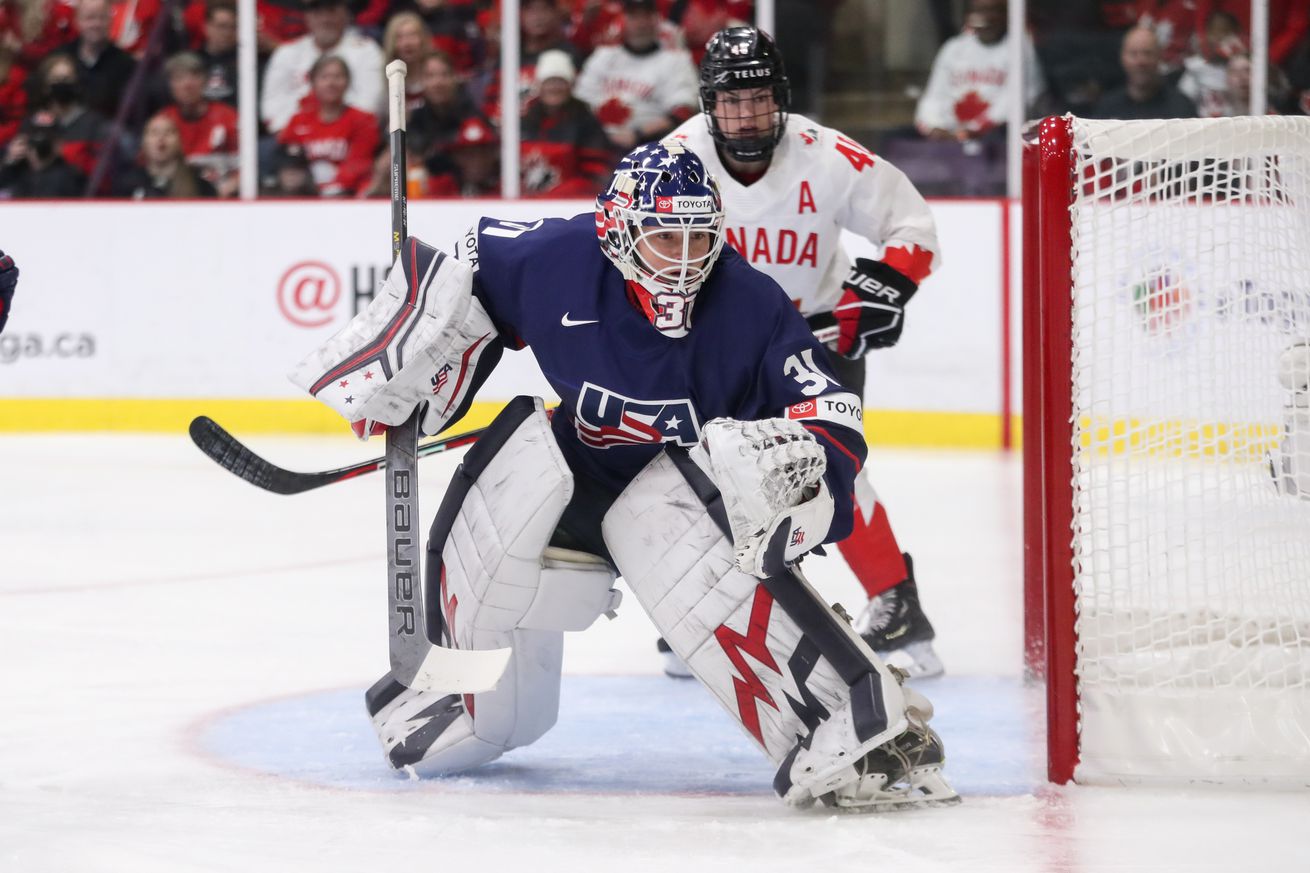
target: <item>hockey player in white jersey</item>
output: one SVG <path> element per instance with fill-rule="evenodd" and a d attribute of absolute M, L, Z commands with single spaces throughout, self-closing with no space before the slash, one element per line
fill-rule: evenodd
<path fill-rule="evenodd" d="M 939 260 L 935 225 L 926 202 L 902 172 L 838 131 L 788 111 L 789 87 L 781 56 L 770 36 L 752 26 L 721 29 L 709 42 L 699 70 L 702 116 L 686 121 L 672 134 L 698 153 L 722 186 L 728 243 L 784 289 L 818 333 L 837 332 L 828 346 L 828 361 L 846 387 L 863 399 L 866 352 L 895 345 L 903 329 L 906 305 Z M 931 644 L 935 633 L 920 604 L 911 557 L 900 550 L 883 506 L 863 471 L 855 482 L 856 510 L 853 534 L 838 547 L 871 600 L 856 623 L 867 643 L 890 662 L 918 679 L 939 675 L 944 669 Z M 881 247 L 878 260 L 858 258 L 853 265 L 839 242 L 844 228 Z M 667 673 L 679 675 L 677 660 L 667 657 Z"/>

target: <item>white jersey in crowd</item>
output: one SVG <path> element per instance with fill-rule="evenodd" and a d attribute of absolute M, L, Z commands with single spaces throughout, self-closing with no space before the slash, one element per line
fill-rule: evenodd
<path fill-rule="evenodd" d="M 649 53 L 635 54 L 620 45 L 598 47 L 585 63 L 575 84 L 574 94 L 589 105 L 609 136 L 664 118 L 679 110 L 686 114 L 694 113 L 698 104 L 698 80 L 695 66 L 686 50 L 661 48 Z"/>
<path fill-rule="evenodd" d="M 901 171 L 840 132 L 793 113 L 764 176 L 747 187 L 736 181 L 723 165 L 702 114 L 688 120 L 669 136 L 683 139 L 717 179 L 724 200 L 726 240 L 756 267 L 779 283 L 805 315 L 829 311 L 837 304 L 851 262 L 839 239 L 844 228 L 880 246 L 880 259 L 918 283 L 940 264 L 935 224 L 925 200 Z"/>
<path fill-rule="evenodd" d="M 1229 100 L 1227 60 L 1208 60 L 1200 55 L 1191 55 L 1183 59 L 1184 71 L 1177 84 L 1178 90 L 1196 104 L 1198 117 L 1211 118 L 1246 113 L 1248 107 L 1232 107 Z"/>
<path fill-rule="evenodd" d="M 943 45 L 934 61 L 928 83 L 916 109 L 915 122 L 921 132 L 938 129 L 976 134 L 1007 122 L 1009 110 L 1006 82 L 1009 66 L 1008 35 L 990 45 L 983 44 L 973 32 L 965 32 L 950 39 Z M 1024 69 L 1026 105 L 1030 106 L 1044 90 L 1044 84 L 1031 41 L 1025 33 L 1022 50 Z"/>
<path fill-rule="evenodd" d="M 321 55 L 330 54 L 340 57 L 350 71 L 350 84 L 344 97 L 346 104 L 377 116 L 385 110 L 386 89 L 383 52 L 377 43 L 352 28 L 347 28 L 340 42 L 327 52 L 320 51 L 309 34 L 280 46 L 273 52 L 266 69 L 260 106 L 261 118 L 273 132 L 280 131 L 298 111 L 301 99 L 310 92 L 309 70 Z"/>

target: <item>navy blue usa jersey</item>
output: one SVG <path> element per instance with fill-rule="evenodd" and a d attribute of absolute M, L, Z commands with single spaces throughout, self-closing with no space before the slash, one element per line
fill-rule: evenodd
<path fill-rule="evenodd" d="M 692 330 L 683 338 L 662 335 L 627 299 L 625 280 L 599 249 L 592 213 L 568 219 L 546 219 L 528 223 L 484 219 L 457 244 L 456 256 L 475 268 L 474 291 L 497 326 L 500 341 L 510 348 L 531 347 L 544 375 L 562 401 L 551 422 L 561 450 L 574 473 L 593 478 L 617 493 L 668 443 L 689 447 L 698 442 L 701 426 L 717 416 L 747 421 L 781 416 L 796 419 L 815 435 L 827 453 L 827 481 L 837 506 L 827 541 L 843 538 L 851 528 L 853 479 L 865 457 L 860 399 L 841 386 L 826 363 L 824 350 L 780 287 L 726 246 L 696 299 Z"/>

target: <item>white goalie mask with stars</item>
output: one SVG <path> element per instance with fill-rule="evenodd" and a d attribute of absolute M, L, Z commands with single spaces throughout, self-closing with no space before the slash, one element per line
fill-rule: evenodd
<path fill-rule="evenodd" d="M 637 147 L 621 160 L 606 191 L 596 199 L 596 220 L 599 242 L 607 258 L 623 273 L 632 302 L 662 334 L 674 338 L 685 337 L 691 328 L 695 297 L 711 272 L 724 243 L 722 202 L 718 187 L 698 157 L 674 139 Z"/>

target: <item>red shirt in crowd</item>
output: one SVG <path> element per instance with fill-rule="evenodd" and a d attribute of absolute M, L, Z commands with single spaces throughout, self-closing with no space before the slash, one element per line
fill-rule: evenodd
<path fill-rule="evenodd" d="M 262 31 L 280 45 L 306 34 L 303 16 L 303 8 L 297 3 L 284 4 L 257 0 L 257 31 Z M 183 9 L 181 19 L 189 47 L 193 50 L 199 50 L 204 46 L 207 9 L 205 0 L 190 0 Z"/>
<path fill-rule="evenodd" d="M 1268 8 L 1269 60 L 1276 65 L 1285 63 L 1310 29 L 1310 4 L 1303 0 L 1269 0 Z M 1246 0 L 1196 0 L 1196 31 L 1199 44 L 1204 44 L 1205 21 L 1213 11 L 1224 11 L 1234 16 L 1238 22 L 1241 33 L 1249 45 L 1251 2 Z"/>
<path fill-rule="evenodd" d="M 178 128 L 183 152 L 188 159 L 206 155 L 221 154 L 234 154 L 238 151 L 237 112 L 230 106 L 220 102 L 207 102 L 204 112 L 197 118 L 186 118 L 175 104 L 162 109 L 161 114 L 171 119 Z"/>
<path fill-rule="evenodd" d="M 161 0 L 119 0 L 111 3 L 110 40 L 123 49 L 138 58 L 143 54 L 155 21 L 161 12 Z"/>
<path fill-rule="evenodd" d="M 321 193 L 327 196 L 360 193 L 371 181 L 373 160 L 380 141 L 377 120 L 372 114 L 347 106 L 334 121 L 324 121 L 317 110 L 300 112 L 294 116 L 278 136 L 278 141 L 284 145 L 299 144 L 310 164 L 311 174 Z"/>
<path fill-rule="evenodd" d="M 16 0 L 0 0 L 0 35 L 13 34 L 21 43 L 16 60 L 18 65 L 30 72 L 48 55 L 74 39 L 77 33 L 72 6 L 59 0 L 53 0 L 47 11 L 44 28 L 29 41 L 22 38 L 22 13 Z"/>
<path fill-rule="evenodd" d="M 26 114 L 27 104 L 27 95 L 24 85 L 26 77 L 25 71 L 16 65 L 10 67 L 7 75 L 0 83 L 0 149 L 3 149 L 18 131 Z"/>
<path fill-rule="evenodd" d="M 685 6 L 681 19 L 675 24 L 667 19 L 674 5 L 673 0 L 658 0 L 657 9 L 665 20 L 660 30 L 661 43 L 666 47 L 677 47 L 677 32 L 680 28 L 694 61 L 698 63 L 703 55 L 706 42 L 716 32 L 734 22 L 750 22 L 753 18 L 753 0 L 691 0 Z M 589 14 L 585 11 L 589 0 L 572 0 L 572 41 L 585 54 L 600 45 L 617 44 L 622 39 L 623 5 L 619 0 L 605 0 Z"/>

